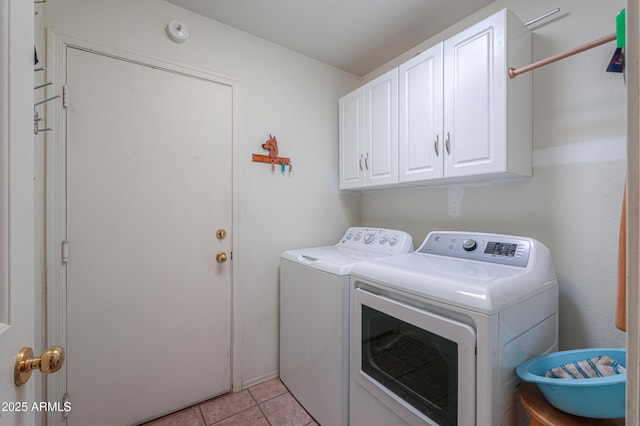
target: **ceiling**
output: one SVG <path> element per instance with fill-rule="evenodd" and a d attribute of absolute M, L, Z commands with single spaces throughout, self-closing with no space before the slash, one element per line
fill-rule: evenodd
<path fill-rule="evenodd" d="M 271 0 L 165 0 L 171 3 L 254 35 L 358 75 L 366 74 L 488 4 L 494 0 Z"/>

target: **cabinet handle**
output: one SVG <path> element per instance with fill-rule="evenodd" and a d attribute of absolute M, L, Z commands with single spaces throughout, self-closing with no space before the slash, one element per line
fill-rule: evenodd
<path fill-rule="evenodd" d="M 437 158 L 439 155 L 439 149 L 438 151 L 439 143 L 439 135 L 436 134 L 436 136 L 434 142 L 434 150 Z"/>
<path fill-rule="evenodd" d="M 362 160 L 363 160 L 363 156 L 361 153 L 359 160 L 359 167 L 360 171 L 363 171 Z"/>
<path fill-rule="evenodd" d="M 366 153 L 365 158 L 365 167 L 368 171 L 369 170 L 368 161 L 369 153 Z"/>
<path fill-rule="evenodd" d="M 450 135 L 448 131 L 446 137 L 445 141 L 445 145 L 447 153 L 447 155 L 450 155 Z"/>

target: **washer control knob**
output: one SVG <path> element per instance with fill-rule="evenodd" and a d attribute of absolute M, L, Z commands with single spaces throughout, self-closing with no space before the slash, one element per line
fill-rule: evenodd
<path fill-rule="evenodd" d="M 365 235 L 364 240 L 365 244 L 369 244 L 373 242 L 375 238 L 376 237 L 372 234 L 370 233 Z"/>
<path fill-rule="evenodd" d="M 387 237 L 383 236 L 379 238 L 379 242 L 381 245 L 386 243 L 388 239 Z"/>
<path fill-rule="evenodd" d="M 475 240 L 471 239 L 465 239 L 462 246 L 465 251 L 472 251 L 476 249 L 477 247 L 477 243 Z"/>
<path fill-rule="evenodd" d="M 390 246 L 394 246 L 398 243 L 398 239 L 394 237 L 393 237 L 389 239 L 389 242 Z"/>

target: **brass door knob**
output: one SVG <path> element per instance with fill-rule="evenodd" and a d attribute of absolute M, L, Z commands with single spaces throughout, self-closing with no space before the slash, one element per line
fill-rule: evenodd
<path fill-rule="evenodd" d="M 219 263 L 225 263 L 227 260 L 227 254 L 224 252 L 218 252 L 216 255 L 216 261 Z"/>
<path fill-rule="evenodd" d="M 32 371 L 36 369 L 40 370 L 42 373 L 47 374 L 53 373 L 61 369 L 64 363 L 65 356 L 65 352 L 63 348 L 59 346 L 52 346 L 44 351 L 40 357 L 35 358 L 32 348 L 24 347 L 19 353 L 16 359 L 14 370 L 14 381 L 16 386 L 20 386 L 26 383 L 30 379 Z"/>

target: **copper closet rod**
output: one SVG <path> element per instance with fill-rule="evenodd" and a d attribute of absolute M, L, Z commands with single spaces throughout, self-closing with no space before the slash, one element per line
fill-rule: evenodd
<path fill-rule="evenodd" d="M 575 48 L 563 53 L 555 55 L 518 69 L 510 68 L 508 72 L 510 78 L 514 78 L 519 75 L 524 73 L 541 67 L 579 53 L 612 41 L 616 41 L 616 32 L 607 36 Z"/>

